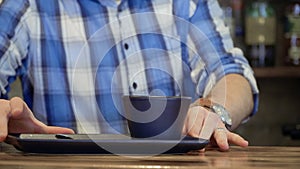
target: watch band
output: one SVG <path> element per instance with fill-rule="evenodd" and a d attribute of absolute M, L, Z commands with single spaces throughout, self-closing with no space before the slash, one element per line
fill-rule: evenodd
<path fill-rule="evenodd" d="M 212 101 L 208 99 L 200 98 L 199 101 L 200 106 L 212 109 L 213 102 Z"/>

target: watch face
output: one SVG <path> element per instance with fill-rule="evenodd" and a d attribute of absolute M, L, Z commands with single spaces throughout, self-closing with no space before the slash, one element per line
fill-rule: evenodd
<path fill-rule="evenodd" d="M 218 114 L 218 115 L 224 124 L 225 124 L 226 128 L 230 130 L 230 129 L 232 125 L 232 120 L 229 113 L 222 105 L 211 102 L 209 99 L 201 98 L 199 100 L 200 107 L 201 106 L 211 109 L 214 113 Z"/>
<path fill-rule="evenodd" d="M 218 114 L 223 122 L 226 124 L 224 125 L 231 127 L 232 123 L 232 119 L 230 118 L 229 114 L 223 106 L 216 104 L 212 106 L 212 108 L 216 114 Z"/>

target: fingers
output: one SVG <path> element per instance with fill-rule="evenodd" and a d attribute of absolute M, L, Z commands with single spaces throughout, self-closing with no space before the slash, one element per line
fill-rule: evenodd
<path fill-rule="evenodd" d="M 10 100 L 11 114 L 11 116 L 15 119 L 27 117 L 31 117 L 34 118 L 33 115 L 33 114 L 30 109 L 29 109 L 27 105 L 22 99 L 18 97 L 15 97 Z"/>
<path fill-rule="evenodd" d="M 247 147 L 249 145 L 248 141 L 244 139 L 244 138 L 239 135 L 235 133 L 229 132 L 227 136 L 228 138 L 229 143 L 230 143 L 243 147 Z"/>
<path fill-rule="evenodd" d="M 218 123 L 219 117 L 214 113 L 209 112 L 208 110 L 200 106 L 198 106 L 190 108 L 187 120 L 185 126 L 186 134 L 187 132 L 190 136 L 205 139 L 209 139 L 212 135 Z"/>
<path fill-rule="evenodd" d="M 11 112 L 10 108 L 9 101 L 1 99 L 0 100 L 0 142 L 4 141 L 8 133 L 8 129 L 7 127 L 8 121 L 10 114 L 10 110 Z"/>
<path fill-rule="evenodd" d="M 59 134 L 57 133 L 64 134 L 73 134 L 75 133 L 72 129 L 60 127 L 50 126 L 46 126 L 45 130 L 47 131 L 44 133 L 51 134 Z"/>
<path fill-rule="evenodd" d="M 200 112 L 202 107 L 198 106 L 196 107 L 194 107 L 190 108 L 185 126 L 185 130 L 187 134 L 193 137 L 199 137 L 199 135 L 203 125 L 203 122 L 205 114 L 203 113 L 198 113 Z"/>
<path fill-rule="evenodd" d="M 246 147 L 248 146 L 248 142 L 243 138 L 237 134 L 233 133 L 226 129 L 225 125 L 224 124 L 218 116 L 217 114 L 213 113 L 206 109 L 200 106 L 190 107 L 188 114 L 187 119 L 184 126 L 184 132 L 193 137 L 201 138 L 206 139 L 211 139 L 211 143 L 215 143 L 219 148 L 222 151 L 228 151 L 230 147 L 230 144 L 239 145 L 237 146 Z"/>
<path fill-rule="evenodd" d="M 36 129 L 34 133 L 39 133 L 54 134 L 59 134 L 57 133 L 64 134 L 74 134 L 75 132 L 71 129 L 62 127 L 52 126 L 48 126 L 40 122 L 38 123 L 40 123 Z"/>
<path fill-rule="evenodd" d="M 229 131 L 224 127 L 221 127 L 216 129 L 213 136 L 215 141 L 217 145 L 220 149 L 222 151 L 228 151 L 230 147 L 229 146 L 230 143 L 235 145 L 243 147 L 247 147 L 248 145 L 248 141 L 247 141 L 243 138 L 237 134 L 233 133 Z"/>
<path fill-rule="evenodd" d="M 59 127 L 48 126 L 43 123 L 34 117 L 33 113 L 32 112 L 24 101 L 20 98 L 15 97 L 8 101 L 9 100 L 0 100 L 0 142 L 4 141 L 8 133 L 43 133 L 54 134 L 61 133 L 68 134 L 72 134 L 75 132 L 72 130 L 67 128 Z"/>
<path fill-rule="evenodd" d="M 221 151 L 225 151 L 229 150 L 229 145 L 227 137 L 227 130 L 224 128 L 216 128 L 214 132 L 213 136 L 217 145 L 220 149 Z"/>
<path fill-rule="evenodd" d="M 37 121 L 33 115 L 33 114 L 26 104 L 21 98 L 15 97 L 9 101 L 10 109 L 11 109 L 10 112 L 9 119 L 7 124 L 9 133 L 30 133 L 34 131 L 36 121 Z"/>
<path fill-rule="evenodd" d="M 25 118 L 22 116 L 33 116 L 31 112 L 25 103 L 21 98 L 15 97 L 10 100 L 5 100 L 1 99 L 0 102 L 0 142 L 4 141 L 10 129 L 9 124 L 10 119 L 20 119 Z"/>
<path fill-rule="evenodd" d="M 216 128 L 218 123 L 217 123 L 219 119 L 219 118 L 215 113 L 211 113 L 209 111 L 206 115 L 206 117 L 204 121 L 203 126 L 199 135 L 199 138 L 208 139 L 206 140 L 210 139 Z"/>

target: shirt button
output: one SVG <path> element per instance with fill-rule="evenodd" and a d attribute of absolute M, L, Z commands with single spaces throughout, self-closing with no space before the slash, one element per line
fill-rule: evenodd
<path fill-rule="evenodd" d="M 126 50 L 130 47 L 129 46 L 126 42 L 124 45 L 125 50 Z"/>
<path fill-rule="evenodd" d="M 136 89 L 137 87 L 137 83 L 135 82 L 134 81 L 132 85 L 133 89 Z"/>

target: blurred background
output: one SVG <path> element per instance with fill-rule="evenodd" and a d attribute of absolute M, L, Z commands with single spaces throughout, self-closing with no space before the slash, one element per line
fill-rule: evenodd
<path fill-rule="evenodd" d="M 299 132 L 300 128 L 300 33 L 300 0 L 219 0 L 223 10 L 226 23 L 230 28 L 232 37 L 236 46 L 242 49 L 245 53 L 245 55 L 254 69 L 260 91 L 260 101 L 259 110 L 256 115 L 252 117 L 250 121 L 238 128 L 236 132 L 248 139 L 251 145 L 273 145 L 300 146 Z M 22 97 L 19 80 L 13 83 L 10 97 L 17 96 Z"/>

